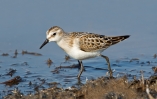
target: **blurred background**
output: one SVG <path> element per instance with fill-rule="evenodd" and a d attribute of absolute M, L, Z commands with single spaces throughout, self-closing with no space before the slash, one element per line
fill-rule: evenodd
<path fill-rule="evenodd" d="M 157 28 L 157 12 L 156 14 L 157 8 L 157 1 L 155 0 L 147 1 L 149 0 L 130 0 L 132 1 L 126 0 L 101 0 L 97 1 L 93 0 L 90 0 L 90 2 L 81 0 L 81 1 L 66 0 L 66 1 L 61 0 L 43 1 L 42 0 L 36 1 L 4 1 L 0 1 L 0 46 L 0 50 L 4 51 L 17 49 L 20 50 L 24 49 L 28 50 L 42 52 L 40 53 L 54 55 L 53 51 L 57 51 L 60 55 L 65 54 L 61 49 L 58 49 L 57 44 L 51 43 L 46 46 L 41 50 L 39 50 L 39 46 L 42 44 L 46 37 L 45 32 L 52 26 L 59 26 L 63 28 L 66 32 L 79 31 L 89 32 L 107 35 L 131 35 L 131 37 L 127 40 L 106 50 L 107 52 L 104 54 L 110 55 L 109 52 L 112 52 L 117 54 L 121 52 L 127 54 L 130 50 L 132 54 L 143 53 L 148 53 L 148 55 L 154 50 L 152 47 L 156 46 Z M 128 51 L 122 52 L 120 51 L 124 49 Z"/>

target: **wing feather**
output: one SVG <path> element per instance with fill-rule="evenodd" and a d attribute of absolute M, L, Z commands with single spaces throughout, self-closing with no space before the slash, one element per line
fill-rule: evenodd
<path fill-rule="evenodd" d="M 88 33 L 88 34 L 81 36 L 79 41 L 80 48 L 82 51 L 89 52 L 101 50 L 105 50 L 106 49 L 112 45 L 113 45 L 120 42 L 129 37 L 129 35 L 121 36 L 108 37 L 104 35 L 100 35 L 92 33 Z"/>

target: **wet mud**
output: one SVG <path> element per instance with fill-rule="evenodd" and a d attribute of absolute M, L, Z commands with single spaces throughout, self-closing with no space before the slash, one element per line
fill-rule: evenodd
<path fill-rule="evenodd" d="M 110 79 L 107 77 L 101 77 L 97 79 L 93 80 L 87 80 L 86 83 L 79 88 L 72 86 L 66 89 L 57 86 L 60 84 L 56 83 L 52 83 L 50 88 L 43 90 L 41 90 L 33 94 L 24 95 L 17 90 L 12 95 L 8 95 L 3 98 L 6 99 L 10 98 L 15 99 L 56 99 L 154 99 L 157 95 L 157 84 L 156 86 L 157 80 L 157 76 L 151 76 L 151 77 L 147 79 L 133 80 L 129 81 L 125 75 L 124 77 L 118 78 L 114 78 Z M 149 98 L 152 97 L 154 98 Z"/>

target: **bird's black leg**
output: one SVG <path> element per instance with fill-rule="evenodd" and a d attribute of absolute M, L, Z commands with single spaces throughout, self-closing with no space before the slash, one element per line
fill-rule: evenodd
<path fill-rule="evenodd" d="M 109 58 L 107 56 L 101 55 L 101 57 L 105 58 L 107 62 L 108 66 L 108 69 L 110 74 L 110 78 L 112 78 L 113 77 L 112 72 L 110 65 Z"/>
<path fill-rule="evenodd" d="M 84 67 L 82 61 L 78 60 L 78 62 L 81 68 L 80 67 L 80 71 L 77 77 L 80 78 L 81 75 L 84 69 Z"/>

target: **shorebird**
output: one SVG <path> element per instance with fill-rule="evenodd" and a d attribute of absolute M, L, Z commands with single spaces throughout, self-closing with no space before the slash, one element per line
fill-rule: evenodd
<path fill-rule="evenodd" d="M 112 75 L 112 71 L 110 65 L 109 59 L 108 57 L 101 54 L 103 51 L 112 45 L 119 43 L 119 42 L 124 40 L 128 38 L 131 35 L 115 36 L 109 36 L 101 35 L 93 33 L 83 32 L 72 32 L 68 33 L 63 30 L 63 29 L 58 26 L 54 26 L 47 30 L 46 35 L 46 39 L 42 45 L 41 45 L 40 49 L 45 45 L 50 42 L 53 41 L 57 43 L 59 47 L 61 47 L 67 54 L 73 58 L 78 60 L 79 65 L 81 66 L 80 71 L 77 77 L 80 78 L 81 75 L 84 69 L 84 67 L 82 61 L 83 60 L 100 56 L 106 59 L 108 65 L 108 69 L 110 74 L 110 77 L 114 77 Z"/>

